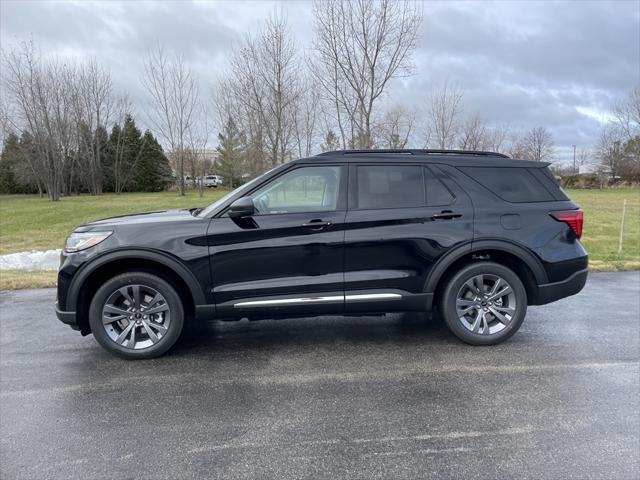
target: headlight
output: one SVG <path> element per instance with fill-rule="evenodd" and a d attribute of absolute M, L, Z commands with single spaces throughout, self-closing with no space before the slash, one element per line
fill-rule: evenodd
<path fill-rule="evenodd" d="M 66 252 L 75 252 L 89 248 L 96 245 L 104 240 L 114 232 L 110 231 L 96 231 L 94 232 L 73 232 L 67 239 L 65 249 Z"/>

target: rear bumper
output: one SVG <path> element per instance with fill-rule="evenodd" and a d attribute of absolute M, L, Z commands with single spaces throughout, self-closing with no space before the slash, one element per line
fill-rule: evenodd
<path fill-rule="evenodd" d="M 552 283 L 538 285 L 538 294 L 534 305 L 541 305 L 553 302 L 560 299 L 579 293 L 583 288 L 586 282 L 588 274 L 588 268 L 585 268 L 574 273 L 564 280 Z"/>

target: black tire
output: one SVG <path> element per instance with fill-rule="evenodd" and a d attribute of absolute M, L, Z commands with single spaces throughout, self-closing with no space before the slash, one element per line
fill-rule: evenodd
<path fill-rule="evenodd" d="M 518 276 L 510 269 L 502 265 L 491 262 L 481 262 L 468 265 L 462 268 L 450 278 L 440 299 L 440 309 L 442 316 L 452 333 L 464 342 L 473 345 L 494 345 L 505 341 L 518 331 L 524 320 L 527 308 L 527 294 L 522 282 Z M 475 333 L 465 326 L 458 315 L 457 306 L 458 295 L 464 285 L 479 275 L 486 275 L 490 278 L 499 277 L 508 283 L 514 295 L 515 307 L 509 323 L 504 327 L 502 322 L 497 322 L 496 317 L 491 316 L 494 320 L 494 324 L 503 329 L 495 333 Z M 476 314 L 477 310 L 471 310 L 470 315 Z"/>
<path fill-rule="evenodd" d="M 89 313 L 89 321 L 93 335 L 97 342 L 109 352 L 126 359 L 148 359 L 157 357 L 168 351 L 175 343 L 181 334 L 184 323 L 184 310 L 181 298 L 176 291 L 167 281 L 160 277 L 146 272 L 128 272 L 116 276 L 108 280 L 98 289 L 91 302 Z M 103 323 L 103 309 L 108 299 L 123 287 L 130 287 L 134 285 L 139 285 L 145 288 L 153 289 L 164 297 L 164 305 L 168 306 L 170 318 L 166 332 L 154 343 L 148 347 L 133 349 L 118 343 L 111 337 Z M 144 326 L 140 326 L 140 331 L 145 335 Z M 128 323 L 127 318 L 123 319 Z"/>

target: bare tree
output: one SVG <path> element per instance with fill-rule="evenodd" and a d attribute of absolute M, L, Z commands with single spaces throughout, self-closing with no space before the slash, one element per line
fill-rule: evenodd
<path fill-rule="evenodd" d="M 44 61 L 33 43 L 24 43 L 2 54 L 2 85 L 15 109 L 16 116 L 11 122 L 16 131 L 27 132 L 32 142 L 33 150 L 24 156 L 29 165 L 29 169 L 38 180 L 38 187 L 45 189 L 50 199 L 54 201 L 58 200 L 63 189 L 64 181 L 63 173 L 73 147 L 73 89 L 76 70 L 72 64 L 62 62 L 54 58 Z"/>
<path fill-rule="evenodd" d="M 617 127 L 626 140 L 630 140 L 639 135 L 640 135 L 640 87 L 635 87 L 629 94 L 627 99 L 619 103 L 614 107 L 613 112 L 615 119 L 615 123 Z"/>
<path fill-rule="evenodd" d="M 299 102 L 299 106 L 294 113 L 295 121 L 295 137 L 298 148 L 298 157 L 307 157 L 312 155 L 313 148 L 316 143 L 316 138 L 318 127 L 320 111 L 315 93 L 316 90 L 315 85 L 310 79 L 306 79 L 303 84 L 304 85 Z"/>
<path fill-rule="evenodd" d="M 619 170 L 623 155 L 623 138 L 622 140 L 620 129 L 608 124 L 602 129 L 596 150 L 598 159 L 600 160 L 600 164 L 605 168 L 606 174 L 612 178 L 619 176 Z"/>
<path fill-rule="evenodd" d="M 86 174 L 86 181 L 90 193 L 96 195 L 101 194 L 103 186 L 102 158 L 107 138 L 100 138 L 101 132 L 106 132 L 106 127 L 110 124 L 115 101 L 110 73 L 98 65 L 94 59 L 79 66 L 77 78 L 75 86 L 76 90 L 74 107 L 79 136 L 79 150 L 83 152 L 81 166 Z"/>
<path fill-rule="evenodd" d="M 402 106 L 396 106 L 387 111 L 384 115 L 380 123 L 377 127 L 377 132 L 376 136 L 378 140 L 376 143 L 384 148 L 393 149 L 402 149 L 406 147 L 413 130 L 415 119 L 415 113 L 406 109 Z"/>
<path fill-rule="evenodd" d="M 151 112 L 150 120 L 155 129 L 176 158 L 178 181 L 178 190 L 181 196 L 185 194 L 184 170 L 186 151 L 188 147 L 189 130 L 195 120 L 195 113 L 199 95 L 197 83 L 192 71 L 187 67 L 182 56 L 177 54 L 170 58 L 160 45 L 154 50 L 149 52 L 145 64 L 145 71 L 143 83 L 150 97 Z"/>
<path fill-rule="evenodd" d="M 501 153 L 507 153 L 507 141 L 509 134 L 509 130 L 507 127 L 499 126 L 487 127 L 485 134 L 486 138 L 486 148 L 491 151 Z"/>
<path fill-rule="evenodd" d="M 510 148 L 508 150 L 511 157 L 519 159 L 538 161 L 542 161 L 550 159 L 554 153 L 554 143 L 551 133 L 544 127 L 540 126 L 523 133 L 514 132 L 512 135 Z"/>
<path fill-rule="evenodd" d="M 305 130 L 310 129 L 314 121 L 314 114 L 309 105 L 305 106 L 303 101 L 304 87 L 301 68 L 302 63 L 290 33 L 285 19 L 275 14 L 268 18 L 263 27 L 255 36 L 248 35 L 231 56 L 231 69 L 219 85 L 214 98 L 218 115 L 218 124 L 223 126 L 230 117 L 236 125 L 242 125 L 246 136 L 246 150 L 252 174 L 261 173 L 266 168 L 280 164 L 292 158 L 295 148 L 303 146 L 306 142 L 302 137 Z"/>
<path fill-rule="evenodd" d="M 208 113 L 204 106 L 200 106 L 197 110 L 195 120 L 190 126 L 188 130 L 188 154 L 191 177 L 196 181 L 196 186 L 198 190 L 199 196 L 203 197 L 204 181 L 204 176 L 208 173 L 207 170 L 210 166 L 207 157 L 207 146 L 210 134 L 209 119 Z"/>
<path fill-rule="evenodd" d="M 554 155 L 554 144 L 552 134 L 544 127 L 540 126 L 532 129 L 525 135 L 524 140 L 528 159 L 536 161 L 542 161 L 547 160 Z"/>
<path fill-rule="evenodd" d="M 488 148 L 487 128 L 486 121 L 478 115 L 474 115 L 463 122 L 460 129 L 460 133 L 458 137 L 458 147 L 463 150 L 484 150 Z"/>
<path fill-rule="evenodd" d="M 373 144 L 372 130 L 375 122 L 376 106 L 391 79 L 411 74 L 411 52 L 415 49 L 422 15 L 418 4 L 405 0 L 355 0 L 351 1 L 335 0 L 314 1 L 314 17 L 315 35 L 313 44 L 315 55 L 312 68 L 323 91 L 325 100 L 330 106 L 339 130 L 344 148 L 371 148 Z"/>
<path fill-rule="evenodd" d="M 455 85 L 450 85 L 447 80 L 441 88 L 432 91 L 430 98 L 428 114 L 429 124 L 428 129 L 430 130 L 431 138 L 436 147 L 440 149 L 448 149 L 453 146 L 460 129 L 463 93 L 459 86 Z"/>

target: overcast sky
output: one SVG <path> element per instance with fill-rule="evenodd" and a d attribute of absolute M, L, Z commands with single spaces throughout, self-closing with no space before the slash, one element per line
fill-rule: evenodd
<path fill-rule="evenodd" d="M 600 1 L 567 1 L 425 2 L 420 41 L 414 55 L 415 75 L 392 83 L 385 101 L 423 109 L 431 85 L 440 85 L 446 80 L 459 84 L 464 89 L 466 113 L 480 113 L 492 123 L 525 130 L 540 125 L 547 126 L 553 133 L 558 150 L 558 161 L 570 158 L 573 143 L 580 149 L 592 147 L 612 105 L 640 83 L 640 0 Z M 0 39 L 4 48 L 14 42 L 32 38 L 45 53 L 95 58 L 110 68 L 117 86 L 129 92 L 142 112 L 145 99 L 140 80 L 145 52 L 159 41 L 169 48 L 180 51 L 199 75 L 205 93 L 213 86 L 217 75 L 226 68 L 226 59 L 234 44 L 247 32 L 256 32 L 264 18 L 277 8 L 286 13 L 292 32 L 301 49 L 309 48 L 312 32 L 311 4 L 300 1 L 278 2 L 189 2 L 185 1 L 103 2 L 72 2 L 0 0 Z"/>

